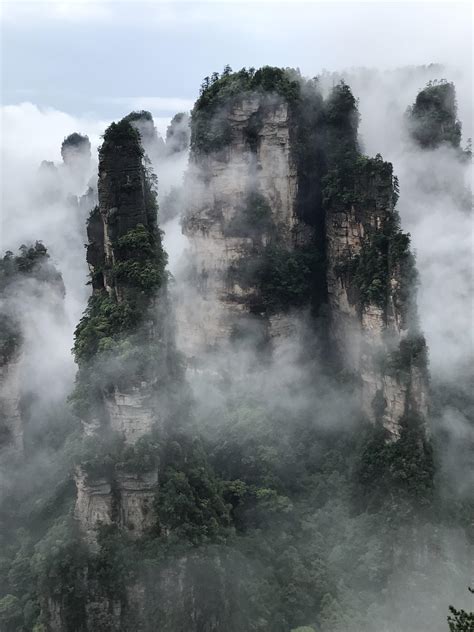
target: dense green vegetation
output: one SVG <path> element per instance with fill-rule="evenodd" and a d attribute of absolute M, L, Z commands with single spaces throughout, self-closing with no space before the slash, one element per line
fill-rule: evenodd
<path fill-rule="evenodd" d="M 103 157 L 114 152 L 115 148 L 121 147 L 126 151 L 128 155 L 143 156 L 144 152 L 140 142 L 140 135 L 137 129 L 130 122 L 139 119 L 144 115 L 146 119 L 149 112 L 143 111 L 136 113 L 134 112 L 120 120 L 118 123 L 114 122 L 107 128 L 103 136 L 103 142 L 99 149 L 99 157 Z"/>
<path fill-rule="evenodd" d="M 150 124 L 154 124 L 153 118 L 150 112 L 145 110 L 138 111 L 134 111 L 130 113 L 125 117 L 121 120 L 131 123 L 133 122 L 146 121 L 150 123 Z"/>
<path fill-rule="evenodd" d="M 228 145 L 232 139 L 232 129 L 228 114 L 233 106 L 252 94 L 277 94 L 282 96 L 290 102 L 298 98 L 300 90 L 298 75 L 293 71 L 274 67 L 266 66 L 258 70 L 242 68 L 239 72 L 233 72 L 227 65 L 222 74 L 215 72 L 210 78 L 206 77 L 201 86 L 200 95 L 194 107 L 191 117 L 191 147 L 194 153 L 206 153 L 219 150 Z"/>
<path fill-rule="evenodd" d="M 94 292 L 90 299 L 85 313 L 76 329 L 74 352 L 79 366 L 95 357 L 98 352 L 123 349 L 132 344 L 126 340 L 127 335 L 136 332 L 142 322 L 151 317 L 149 311 L 152 299 L 159 289 L 166 287 L 167 275 L 165 271 L 167 257 L 162 247 L 161 234 L 157 227 L 157 206 L 154 176 L 143 165 L 141 177 L 145 199 L 138 198 L 138 203 L 144 203 L 146 211 L 146 225 L 140 222 L 117 234 L 111 245 L 114 252 L 114 261 L 106 260 L 104 254 L 99 251 L 91 257 L 94 268 L 92 272 Z M 104 143 L 101 150 L 103 156 L 117 148 L 143 160 L 143 154 L 138 133 L 131 125 L 127 117 L 117 124 L 113 122 L 104 135 Z M 99 211 L 97 207 L 91 213 L 89 224 L 102 222 Z M 97 249 L 97 245 L 91 244 L 90 249 Z M 135 336 L 134 343 L 139 343 Z"/>
<path fill-rule="evenodd" d="M 398 181 L 393 176 L 391 163 L 384 162 L 380 154 L 373 158 L 357 154 L 352 154 L 343 161 L 337 161 L 336 166 L 331 168 L 323 179 L 323 195 L 325 203 L 335 209 L 348 208 L 352 205 L 372 210 L 392 209 L 396 203 L 398 195 Z"/>
<path fill-rule="evenodd" d="M 388 586 L 398 564 L 410 576 L 399 553 L 408 547 L 407 535 L 416 547 L 429 540 L 432 546 L 441 546 L 436 533 L 441 524 L 427 532 L 434 508 L 430 453 L 419 434 L 411 441 L 408 433 L 399 444 L 386 444 L 382 436 L 360 436 L 360 431 L 322 429 L 316 421 L 321 410 L 301 414 L 276 413 L 265 405 L 236 392 L 223 408 L 216 408 L 206 422 L 211 432 L 193 447 L 185 435 L 162 443 L 148 436 L 132 450 L 107 442 L 109 457 L 92 445 L 103 475 L 104 467 L 136 469 L 137 464 L 151 468 L 159 461 L 160 484 L 156 496 L 157 528 L 139 540 L 112 526 L 99 529 L 98 549 L 94 554 L 85 548 L 73 521 L 56 516 L 61 509 L 60 498 L 56 498 L 48 529 L 40 537 L 18 533 L 16 541 L 3 548 L 2 566 L 9 571 L 4 577 L 1 615 L 14 632 L 47 623 L 38 606 L 45 590 L 60 604 L 66 632 L 83 629 L 86 605 L 105 599 L 112 603 L 124 599 L 126 589 L 140 579 L 148 589 L 147 608 L 151 608 L 148 632 L 159 622 L 172 631 L 188 610 L 175 600 L 201 577 L 214 590 L 198 597 L 207 617 L 221 617 L 220 629 L 286 632 L 301 626 L 311 626 L 316 630 L 346 632 L 349 621 L 353 630 L 377 632 L 377 621 L 389 622 L 379 600 L 380 586 Z M 169 594 L 160 574 L 187 559 L 181 579 L 168 575 Z M 96 626 L 103 625 L 110 615 L 88 612 Z M 409 613 L 416 626 L 426 619 L 427 612 Z M 127 615 L 133 617 L 133 605 L 121 623 L 127 630 Z M 224 605 L 227 599 L 237 600 L 230 611 Z M 429 565 L 417 570 L 430 574 Z M 437 571 L 434 582 L 444 581 Z"/>
<path fill-rule="evenodd" d="M 471 632 L 474 628 L 474 612 L 468 612 L 461 609 L 457 609 L 450 605 L 450 615 L 448 618 L 450 632 Z M 474 593 L 473 589 L 469 588 L 470 593 Z"/>
<path fill-rule="evenodd" d="M 310 304 L 317 281 L 324 269 L 324 263 L 319 253 L 312 244 L 305 247 L 291 248 L 281 241 L 276 239 L 242 257 L 229 272 L 229 281 L 238 283 L 242 288 L 254 288 L 254 297 L 251 301 L 251 311 L 257 312 L 265 312 L 269 314 L 301 307 Z"/>
<path fill-rule="evenodd" d="M 40 241 L 36 241 L 36 243 L 28 246 L 24 245 L 20 246 L 19 251 L 19 255 L 15 255 L 11 251 L 7 251 L 0 263 L 0 291 L 4 291 L 8 284 L 18 275 L 30 275 L 40 281 L 48 281 L 61 283 L 61 274 L 49 263 L 49 255 L 45 246 Z"/>
<path fill-rule="evenodd" d="M 348 85 L 342 82 L 333 87 L 323 106 L 323 118 L 325 131 L 324 142 L 328 168 L 339 168 L 343 173 L 346 168 L 350 167 L 358 156 L 358 126 L 360 118 L 357 107 L 357 101 Z"/>
<path fill-rule="evenodd" d="M 129 390 L 144 381 L 154 384 L 161 377 L 168 385 L 181 371 L 177 353 L 170 361 L 168 343 L 162 333 L 167 308 L 166 289 L 168 276 L 166 270 L 167 257 L 162 246 L 162 234 L 157 225 L 156 179 L 145 162 L 139 135 L 126 118 L 117 124 L 113 123 L 105 133 L 101 153 L 103 157 L 118 151 L 139 162 L 141 188 L 133 190 L 132 204 L 144 205 L 145 214 L 140 221 L 131 226 L 125 221 L 123 228 L 116 228 L 111 243 L 114 255 L 112 260 L 106 257 L 102 247 L 97 241 L 103 239 L 102 220 L 98 206 L 91 212 L 88 229 L 91 240 L 88 250 L 88 260 L 92 265 L 91 280 L 94 291 L 75 332 L 74 353 L 79 369 L 71 401 L 77 414 L 82 417 L 97 414 L 102 394 L 113 386 Z M 112 186 L 120 192 L 123 182 L 112 180 Z M 125 173 L 120 176 L 128 184 L 130 176 Z M 151 329 L 155 332 L 154 339 L 149 338 Z M 124 197 L 124 203 L 130 204 L 128 197 Z M 160 293 L 160 301 L 155 301 Z"/>
<path fill-rule="evenodd" d="M 329 214 L 346 213 L 359 225 L 361 233 L 360 247 L 354 255 L 354 248 L 335 263 L 335 272 L 343 281 L 347 288 L 349 300 L 362 312 L 369 305 L 375 305 L 382 309 L 385 315 L 392 310 L 401 315 L 403 327 L 416 326 L 416 319 L 413 298 L 417 283 L 414 255 L 410 251 L 410 235 L 401 231 L 399 217 L 395 207 L 399 196 L 399 185 L 391 163 L 385 162 L 379 153 L 372 159 L 360 153 L 357 142 L 357 128 L 359 118 L 356 101 L 347 85 L 343 83 L 335 87 L 324 105 L 326 155 L 326 171 L 322 179 L 322 204 Z"/>
<path fill-rule="evenodd" d="M 216 410 L 214 419 L 208 419 L 210 442 L 208 449 L 214 468 L 227 482 L 226 498 L 230 504 L 238 536 L 227 544 L 245 550 L 250 559 L 258 559 L 265 571 L 260 575 L 258 586 L 262 629 L 285 630 L 310 623 L 316 629 L 346 631 L 349 624 L 353 630 L 378 630 L 379 622 L 390 623 L 380 612 L 381 604 L 375 596 L 381 585 L 388 586 L 399 564 L 405 569 L 406 561 L 398 557 L 405 547 L 422 545 L 415 533 L 419 528 L 435 547 L 437 529 L 442 529 L 442 521 L 450 519 L 435 496 L 433 452 L 417 419 L 407 419 L 399 442 L 387 443 L 383 431 L 369 426 L 362 435 L 359 426 L 323 430 L 324 404 L 298 414 L 275 410 L 250 391 L 246 394 L 238 390 L 228 400 L 226 410 Z M 415 614 L 417 628 L 427 613 Z M 260 629 L 254 620 L 247 629 Z M 430 572 L 419 565 L 417 572 Z M 438 521 L 431 532 L 427 526 Z"/>
<path fill-rule="evenodd" d="M 354 300 L 361 308 L 373 303 L 386 311 L 389 299 L 393 299 L 400 313 L 406 312 L 410 305 L 412 292 L 415 287 L 417 279 L 413 256 L 410 251 L 410 236 L 400 231 L 396 222 L 389 219 L 380 230 L 368 229 L 364 237 L 358 254 L 341 260 L 336 267 L 336 272 L 344 278 L 349 285 Z M 393 277 L 399 279 L 399 287 L 394 291 L 390 284 Z"/>
<path fill-rule="evenodd" d="M 399 521 L 405 521 L 414 515 L 422 515 L 424 511 L 431 511 L 434 487 L 434 465 L 432 447 L 426 436 L 423 421 L 411 415 L 402 420 L 400 438 L 394 442 L 387 442 L 387 436 L 383 428 L 376 428 L 364 447 L 357 470 L 358 476 L 362 484 L 363 497 L 369 511 L 379 511 L 390 515 L 393 511 L 393 518 Z"/>

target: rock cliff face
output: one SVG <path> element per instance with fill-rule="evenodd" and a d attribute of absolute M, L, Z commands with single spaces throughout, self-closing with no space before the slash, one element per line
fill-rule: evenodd
<path fill-rule="evenodd" d="M 62 193 L 67 203 L 73 207 L 76 206 L 78 211 L 78 220 L 82 226 L 87 214 L 97 201 L 96 179 L 93 175 L 94 165 L 91 154 L 91 144 L 88 137 L 75 132 L 65 138 L 61 147 L 61 154 L 63 162 L 56 171 L 61 181 Z"/>
<path fill-rule="evenodd" d="M 86 535 L 89 542 L 93 543 L 95 539 L 97 526 L 116 524 L 134 536 L 139 537 L 145 533 L 153 524 L 153 515 L 152 506 L 158 478 L 156 471 L 145 473 L 140 475 L 132 472 L 118 471 L 113 479 L 108 476 L 91 476 L 79 467 L 75 476 L 77 491 L 76 511 L 75 516 L 80 523 Z"/>
<path fill-rule="evenodd" d="M 182 228 L 189 240 L 187 278 L 190 284 L 178 298 L 179 346 L 189 358 L 200 357 L 206 350 L 225 349 L 236 332 L 251 318 L 263 329 L 265 338 L 289 334 L 291 327 L 287 312 L 302 305 L 328 305 L 330 346 L 342 365 L 361 381 L 361 406 L 368 419 L 381 421 L 392 439 L 399 437 L 401 420 L 410 412 L 424 418 L 427 412 L 427 379 L 424 343 L 416 327 L 416 308 L 412 299 L 415 276 L 407 238 L 399 229 L 395 205 L 397 192 L 391 166 L 380 158 L 370 159 L 361 155 L 357 147 L 357 110 L 348 86 L 340 85 L 324 103 L 321 96 L 301 82 L 296 100 L 277 87 L 242 91 L 238 97 L 229 94 L 232 78 L 222 77 L 205 89 L 192 114 L 192 156 L 187 176 L 188 202 Z M 273 282 L 266 294 L 261 282 L 261 252 L 272 252 L 274 269 L 281 265 L 283 253 L 294 262 L 300 253 L 325 263 L 311 268 L 311 279 L 302 278 L 300 300 L 274 300 L 280 289 Z M 214 132 L 206 137 L 200 124 L 206 107 L 211 111 L 205 123 Z M 252 262 L 243 273 L 242 261 Z M 295 271 L 290 282 L 298 286 Z M 224 96 L 214 106 L 221 89 Z"/>
<path fill-rule="evenodd" d="M 334 205 L 327 214 L 326 228 L 327 240 L 327 272 L 328 294 L 331 318 L 331 334 L 342 356 L 345 366 L 360 376 L 362 409 L 369 419 L 380 419 L 392 439 L 400 437 L 400 421 L 410 413 L 425 420 L 428 410 L 428 388 L 424 341 L 414 327 L 416 309 L 411 295 L 414 271 L 406 237 L 398 230 L 393 197 L 391 168 L 379 158 L 371 166 L 373 172 L 389 170 L 384 174 L 372 175 L 361 183 L 370 193 L 361 204 L 351 207 Z"/>
<path fill-rule="evenodd" d="M 87 252 L 87 260 L 90 268 L 93 288 L 97 296 L 108 295 L 117 305 L 127 307 L 131 300 L 144 311 L 144 345 L 157 335 L 151 315 L 145 313 L 153 309 L 153 300 L 148 298 L 146 291 L 136 287 L 132 257 L 134 249 L 150 246 L 146 238 L 156 231 L 156 212 L 153 195 L 148 187 L 141 146 L 136 135 L 127 139 L 125 126 L 125 138 L 118 137 L 117 142 L 106 141 L 101 150 L 99 169 L 99 204 L 90 215 L 87 230 L 89 241 Z M 146 380 L 131 380 L 132 386 L 124 393 L 115 382 L 101 392 L 111 428 L 121 433 L 127 442 L 132 442 L 151 430 L 154 415 L 151 411 L 150 386 Z M 144 238 L 144 244 L 139 244 L 140 238 Z"/>
<path fill-rule="evenodd" d="M 209 497 L 205 466 L 192 441 L 179 433 L 186 424 L 188 413 L 179 360 L 175 351 L 173 326 L 168 311 L 165 265 L 166 261 L 157 224 L 157 206 L 142 142 L 144 130 L 138 131 L 126 118 L 106 131 L 99 157 L 99 204 L 91 213 L 87 228 L 89 242 L 87 253 L 93 292 L 84 316 L 76 330 L 75 353 L 79 368 L 74 399 L 82 418 L 86 448 L 75 472 L 76 496 L 74 516 L 80 532 L 80 540 L 86 543 L 90 554 L 101 554 L 101 533 L 112 534 L 130 543 L 146 536 L 166 551 L 167 541 L 173 529 L 181 529 L 189 507 L 199 506 L 198 526 L 211 533 L 227 515 L 225 506 Z M 145 622 L 152 621 L 174 630 L 173 623 L 185 621 L 186 629 L 199 630 L 201 613 L 189 556 L 180 554 L 179 569 L 167 569 L 164 561 L 152 576 L 134 577 L 133 581 L 119 569 L 113 579 L 113 595 L 91 579 L 86 582 L 84 604 L 88 629 L 99 629 L 106 618 L 109 630 L 148 629 Z M 67 611 L 55 602 L 47 606 L 52 621 L 64 621 Z"/>
<path fill-rule="evenodd" d="M 189 204 L 182 228 L 190 243 L 189 273 L 196 292 L 183 298 L 178 307 L 181 347 L 188 356 L 197 356 L 206 350 L 228 343 L 239 316 L 248 314 L 250 301 L 255 289 L 255 283 L 243 284 L 232 272 L 242 258 L 248 257 L 268 243 L 277 228 L 281 242 L 290 247 L 294 242 L 297 223 L 296 211 L 297 179 L 296 166 L 290 148 L 290 115 L 288 103 L 281 97 L 275 96 L 271 98 L 264 96 L 248 96 L 232 106 L 227 116 L 231 131 L 231 140 L 227 146 L 214 152 L 192 157 L 186 181 Z"/>

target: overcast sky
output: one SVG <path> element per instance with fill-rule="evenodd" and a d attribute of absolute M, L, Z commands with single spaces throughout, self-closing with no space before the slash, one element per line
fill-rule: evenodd
<path fill-rule="evenodd" d="M 304 75 L 314 76 L 324 69 L 335 70 L 356 66 L 386 68 L 435 62 L 453 65 L 472 63 L 472 19 L 470 3 L 305 2 L 268 2 L 232 3 L 223 1 L 210 3 L 115 1 L 26 2 L 16 0 L 2 3 L 1 31 L 2 53 L 1 91 L 2 103 L 10 105 L 28 101 L 43 108 L 47 106 L 78 116 L 109 120 L 133 109 L 144 108 L 164 117 L 191 106 L 203 78 L 228 63 L 233 67 L 271 65 L 299 67 Z"/>

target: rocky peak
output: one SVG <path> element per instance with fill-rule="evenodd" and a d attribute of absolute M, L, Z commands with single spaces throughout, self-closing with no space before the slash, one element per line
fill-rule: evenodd
<path fill-rule="evenodd" d="M 145 110 L 135 111 L 128 114 L 122 121 L 127 121 L 139 132 L 141 144 L 145 153 L 153 162 L 160 159 L 165 151 L 165 144 L 161 136 L 159 136 L 153 120 L 151 113 Z"/>
<path fill-rule="evenodd" d="M 133 451 L 140 439 L 162 429 L 169 413 L 165 387 L 171 376 L 180 381 L 175 365 L 173 336 L 166 317 L 168 306 L 166 294 L 166 257 L 161 244 L 161 234 L 157 226 L 157 207 L 153 175 L 146 164 L 140 134 L 127 118 L 108 127 L 99 154 L 99 203 L 90 214 L 87 229 L 89 241 L 86 257 L 90 267 L 93 290 L 86 312 L 76 331 L 75 352 L 79 367 L 75 397 L 76 407 L 83 421 L 85 435 L 107 452 L 109 444 L 115 441 L 121 446 L 114 458 L 114 465 L 104 471 L 88 470 L 83 463 L 76 471 L 77 500 L 76 516 L 89 539 L 94 540 L 98 523 L 117 524 L 138 536 L 145 529 L 146 515 L 157 484 L 157 463 L 151 463 L 142 476 L 135 476 L 135 469 L 124 469 L 124 450 Z"/>
<path fill-rule="evenodd" d="M 190 143 L 190 118 L 187 113 L 181 112 L 174 115 L 166 132 L 166 150 L 168 154 L 175 154 L 187 150 Z"/>
<path fill-rule="evenodd" d="M 153 274 L 151 267 L 154 261 L 164 266 L 164 257 L 159 233 L 157 229 L 157 207 L 151 171 L 147 171 L 143 161 L 144 154 L 139 134 L 126 118 L 117 124 L 113 123 L 104 134 L 104 141 L 99 154 L 99 205 L 91 213 L 88 230 L 91 241 L 88 250 L 88 260 L 91 265 L 94 277 L 94 287 L 98 288 L 98 275 L 101 279 L 102 287 L 115 295 L 120 301 L 126 291 L 136 294 L 135 290 L 146 294 L 146 290 L 161 284 L 162 279 Z M 136 278 L 132 272 L 133 262 L 138 258 L 150 272 L 150 278 Z"/>
<path fill-rule="evenodd" d="M 441 79 L 441 81 L 430 81 L 426 87 L 418 93 L 415 102 L 407 111 L 407 121 L 411 137 L 421 147 L 425 149 L 432 149 L 445 144 L 459 149 L 461 138 L 461 124 L 457 118 L 457 104 L 454 84 Z"/>
<path fill-rule="evenodd" d="M 206 83 L 192 113 L 190 169 L 184 182 L 190 203 L 183 221 L 183 229 L 190 241 L 190 275 L 198 292 L 187 305 L 188 292 L 177 306 L 182 348 L 189 356 L 198 357 L 207 349 L 228 343 L 232 332 L 240 321 L 243 326 L 250 312 L 253 326 L 263 327 L 263 336 L 270 326 L 258 289 L 257 275 L 249 274 L 252 261 L 275 242 L 285 255 L 292 250 L 295 243 L 298 223 L 296 214 L 297 192 L 296 165 L 291 150 L 291 112 L 285 89 L 290 94 L 293 84 L 278 73 L 276 80 L 281 92 L 265 88 L 268 75 L 244 71 L 215 78 Z M 265 267 L 268 257 L 264 257 L 260 264 Z"/>
<path fill-rule="evenodd" d="M 362 407 L 369 418 L 383 423 L 391 438 L 399 438 L 401 421 L 410 413 L 425 419 L 427 412 L 427 391 L 426 346 L 422 335 L 418 330 L 414 296 L 416 273 L 409 247 L 409 237 L 400 230 L 398 217 L 394 209 L 397 182 L 393 178 L 391 165 L 377 157 L 373 159 L 360 158 L 354 174 L 354 187 L 348 198 L 342 184 L 330 184 L 337 198 L 328 203 L 327 224 L 327 275 L 332 337 L 337 345 L 343 364 L 360 376 L 362 387 Z"/>
<path fill-rule="evenodd" d="M 425 342 L 416 327 L 416 307 L 413 298 L 416 275 L 409 247 L 409 237 L 401 232 L 395 207 L 399 188 L 390 163 L 362 155 L 357 141 L 358 115 L 356 101 L 348 85 L 338 84 L 324 100 L 316 83 L 302 80 L 296 73 L 266 67 L 257 72 L 244 70 L 207 79 L 192 114 L 191 160 L 187 183 L 192 192 L 182 228 L 190 241 L 189 277 L 193 279 L 194 292 L 189 306 L 185 297 L 178 306 L 181 348 L 191 357 L 198 357 L 206 349 L 228 345 L 233 333 L 252 317 L 260 324 L 265 339 L 281 334 L 281 317 L 290 310 L 310 305 L 316 315 L 321 308 L 329 314 L 328 336 L 341 364 L 361 380 L 361 404 L 369 419 L 382 422 L 392 439 L 399 436 L 401 422 L 409 412 L 424 418 L 427 407 Z"/>
<path fill-rule="evenodd" d="M 90 179 L 92 174 L 93 167 L 91 153 L 91 144 L 88 136 L 74 132 L 65 138 L 61 147 L 61 153 L 63 160 L 62 168 L 64 183 L 63 181 L 64 195 L 73 197 L 82 195 L 86 187 L 91 185 Z M 92 187 L 95 188 L 95 182 Z"/>
<path fill-rule="evenodd" d="M 91 144 L 87 135 L 82 135 L 75 132 L 65 138 L 61 146 L 61 155 L 65 164 L 74 168 L 76 164 L 82 162 L 89 163 L 91 159 Z"/>

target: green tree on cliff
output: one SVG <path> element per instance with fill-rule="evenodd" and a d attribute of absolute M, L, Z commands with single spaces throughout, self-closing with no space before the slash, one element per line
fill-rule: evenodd
<path fill-rule="evenodd" d="M 474 632 L 474 612 L 468 612 L 462 609 L 459 610 L 450 605 L 449 609 L 451 614 L 448 618 L 448 623 L 450 632 Z M 468 588 L 469 592 L 474 594 L 474 589 Z"/>

